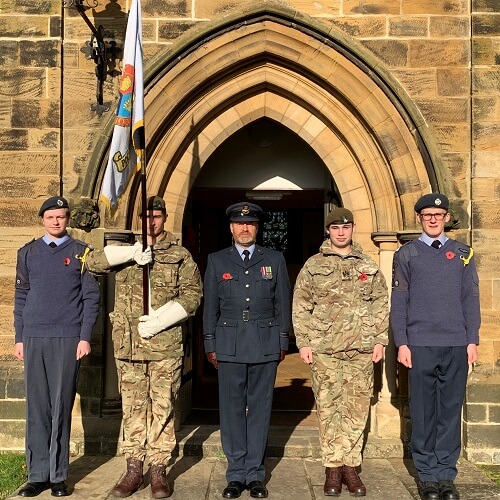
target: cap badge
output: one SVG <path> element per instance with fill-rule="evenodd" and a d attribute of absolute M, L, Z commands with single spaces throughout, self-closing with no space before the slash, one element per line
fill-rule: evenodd
<path fill-rule="evenodd" d="M 344 224 L 348 222 L 348 219 L 344 216 L 342 216 L 342 221 Z"/>
<path fill-rule="evenodd" d="M 57 201 L 57 205 L 61 207 L 64 203 L 61 199 L 58 199 Z"/>
<path fill-rule="evenodd" d="M 241 213 L 241 215 L 248 215 L 250 212 L 249 206 L 248 205 L 244 205 L 242 208 Z"/>
<path fill-rule="evenodd" d="M 440 198 L 436 198 L 434 203 L 436 204 L 434 205 L 440 206 L 442 202 Z"/>

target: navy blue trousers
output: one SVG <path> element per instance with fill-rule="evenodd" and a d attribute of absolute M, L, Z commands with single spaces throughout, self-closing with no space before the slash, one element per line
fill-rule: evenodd
<path fill-rule="evenodd" d="M 456 464 L 460 453 L 461 443 L 461 411 L 465 394 L 468 370 L 467 351 L 466 346 L 446 347 L 427 347 L 409 346 L 412 358 L 412 367 L 409 371 L 410 393 L 410 405 L 412 429 L 410 447 L 414 463 L 421 481 L 454 480 L 457 474 Z"/>
<path fill-rule="evenodd" d="M 26 456 L 29 482 L 59 482 L 67 479 L 69 466 L 69 447 L 72 410 L 76 393 L 77 380 L 80 362 L 75 359 L 79 338 L 25 338 L 23 342 L 26 394 Z"/>
<path fill-rule="evenodd" d="M 222 446 L 228 461 L 226 476 L 227 481 L 239 481 L 246 484 L 256 480 L 263 481 L 265 477 L 264 458 L 266 450 L 274 387 L 278 362 L 272 362 L 252 364 L 227 362 L 219 362 L 218 374 L 219 390 L 220 429 Z"/>

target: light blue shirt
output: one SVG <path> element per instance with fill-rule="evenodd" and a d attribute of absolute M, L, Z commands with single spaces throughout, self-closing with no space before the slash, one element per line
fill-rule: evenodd
<path fill-rule="evenodd" d="M 250 251 L 249 252 L 249 259 L 251 258 L 255 249 L 255 244 L 253 244 L 249 247 L 247 248 L 241 247 L 236 244 L 235 243 L 235 247 L 239 253 L 239 254 L 243 261 L 244 259 L 243 251 L 246 250 Z"/>
<path fill-rule="evenodd" d="M 53 240 L 47 235 L 49 234 L 45 234 L 42 238 L 44 242 L 48 245 L 53 241 L 55 242 L 57 246 L 59 246 L 64 243 L 68 238 L 69 240 L 69 235 L 67 234 L 66 233 L 63 237 Z"/>
<path fill-rule="evenodd" d="M 420 240 L 429 246 L 433 245 L 432 244 L 436 239 L 429 236 L 425 233 L 421 233 L 423 234 L 419 237 Z M 443 234 L 438 238 L 437 238 L 440 242 L 442 247 L 445 243 L 449 238 L 448 238 Z"/>

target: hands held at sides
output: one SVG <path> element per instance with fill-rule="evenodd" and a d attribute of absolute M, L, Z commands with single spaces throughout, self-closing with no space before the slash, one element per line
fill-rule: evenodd
<path fill-rule="evenodd" d="M 91 351 L 91 347 L 89 342 L 81 340 L 77 345 L 76 358 L 78 360 L 82 359 L 85 356 L 89 355 Z M 21 362 L 24 358 L 23 349 L 23 343 L 19 342 L 15 344 L 14 354 Z"/>
<path fill-rule="evenodd" d="M 308 365 L 312 364 L 313 360 L 313 350 L 309 347 L 303 347 L 299 349 L 300 356 L 304 363 L 308 364 Z M 384 355 L 384 344 L 376 344 L 373 351 L 372 356 L 372 362 L 376 363 L 383 359 Z"/>
<path fill-rule="evenodd" d="M 81 340 L 78 344 L 77 346 L 76 359 L 78 360 L 82 359 L 85 356 L 89 355 L 91 351 L 91 347 L 89 342 Z"/>
<path fill-rule="evenodd" d="M 398 362 L 402 364 L 408 368 L 412 368 L 411 355 L 411 351 L 407 345 L 401 345 L 398 349 L 398 359 L 397 357 Z M 471 364 L 477 361 L 478 357 L 477 348 L 477 344 L 467 344 L 467 350 L 468 364 Z"/>
<path fill-rule="evenodd" d="M 208 352 L 207 354 L 206 352 L 207 359 L 217 370 L 218 368 L 218 363 L 215 352 Z"/>

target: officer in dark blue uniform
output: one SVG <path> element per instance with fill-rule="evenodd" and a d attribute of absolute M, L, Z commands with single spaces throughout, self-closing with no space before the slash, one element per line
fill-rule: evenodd
<path fill-rule="evenodd" d="M 221 495 L 225 498 L 238 498 L 243 490 L 248 488 L 253 498 L 266 498 L 269 494 L 263 483 L 265 472 L 263 463 L 267 440 L 277 366 L 284 358 L 288 345 L 291 312 L 289 279 L 283 253 L 256 245 L 259 219 L 263 211 L 258 205 L 244 202 L 231 205 L 226 212 L 230 220 L 230 228 L 234 242 L 233 246 L 209 255 L 204 282 L 204 342 L 208 360 L 218 369 L 220 410 L 220 425 L 222 446 L 228 461 L 226 476 L 228 484 Z"/>

